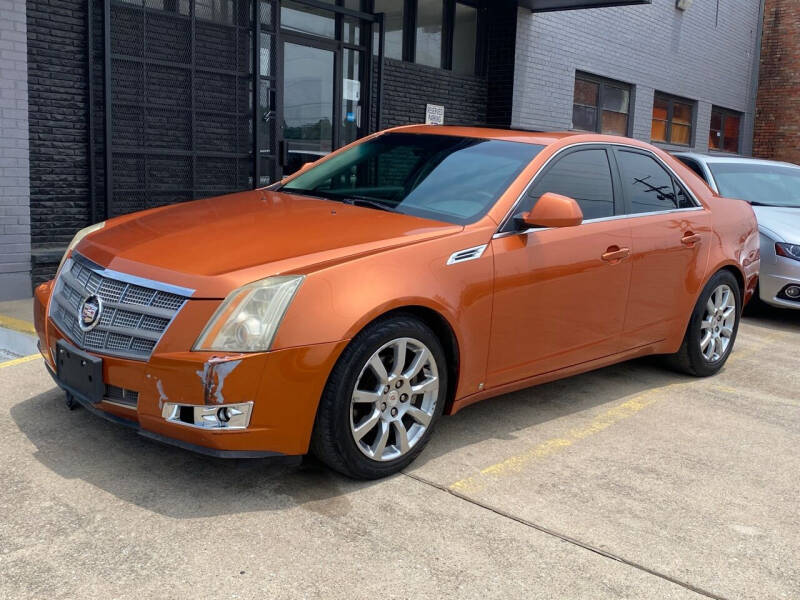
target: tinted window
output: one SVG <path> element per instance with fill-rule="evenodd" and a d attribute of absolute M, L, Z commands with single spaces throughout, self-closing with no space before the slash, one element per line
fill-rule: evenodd
<path fill-rule="evenodd" d="M 592 149 L 573 152 L 560 159 L 537 180 L 529 193 L 530 198 L 529 207 L 544 193 L 551 192 L 567 196 L 576 200 L 581 207 L 585 220 L 612 216 L 614 212 L 614 199 L 611 173 L 607 155 L 605 149 Z"/>
<path fill-rule="evenodd" d="M 694 206 L 687 196 L 679 187 L 680 194 L 676 194 L 672 177 L 655 159 L 647 155 L 623 150 L 617 152 L 617 156 L 623 187 L 629 199 L 630 205 L 629 212 L 633 214 L 654 212 Z"/>
<path fill-rule="evenodd" d="M 387 210 L 460 224 L 473 222 L 482 217 L 533 158 L 541 151 L 542 146 L 523 143 L 442 135 L 395 133 L 387 133 L 354 146 L 309 169 L 279 189 L 283 191 L 381 207 Z"/>
<path fill-rule="evenodd" d="M 687 158 L 681 157 L 677 158 L 693 171 L 700 177 L 707 182 L 705 174 L 699 164 L 693 160 Z"/>

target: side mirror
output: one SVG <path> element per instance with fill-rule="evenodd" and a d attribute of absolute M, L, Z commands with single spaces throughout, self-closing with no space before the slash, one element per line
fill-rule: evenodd
<path fill-rule="evenodd" d="M 580 207 L 576 201 L 569 197 L 549 192 L 542 195 L 538 200 L 531 211 L 523 214 L 516 218 L 517 222 L 524 228 L 539 227 L 555 228 L 576 226 L 581 224 L 583 220 L 583 215 Z"/>

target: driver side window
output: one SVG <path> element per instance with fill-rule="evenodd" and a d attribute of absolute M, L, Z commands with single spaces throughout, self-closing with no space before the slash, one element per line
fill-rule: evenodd
<path fill-rule="evenodd" d="M 611 172 L 607 151 L 601 147 L 574 151 L 559 159 L 540 176 L 529 191 L 522 210 L 529 211 L 543 194 L 550 192 L 570 197 L 577 201 L 583 213 L 584 220 L 614 216 L 614 196 Z"/>

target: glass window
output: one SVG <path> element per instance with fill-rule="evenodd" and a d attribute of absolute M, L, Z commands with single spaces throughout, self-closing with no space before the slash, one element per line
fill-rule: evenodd
<path fill-rule="evenodd" d="M 391 59 L 402 60 L 403 56 L 403 36 L 404 14 L 404 2 L 401 0 L 374 0 L 374 13 L 384 13 L 385 40 L 384 52 L 386 57 Z M 374 36 L 374 53 L 378 55 L 379 34 L 376 26 Z"/>
<path fill-rule="evenodd" d="M 652 157 L 639 152 L 620 150 L 616 152 L 622 183 L 630 204 L 629 213 L 634 214 L 670 210 L 678 208 L 687 208 L 693 205 L 687 194 L 680 188 L 680 195 L 676 193 L 672 176 Z"/>
<path fill-rule="evenodd" d="M 585 220 L 607 217 L 614 215 L 614 197 L 611 173 L 606 149 L 592 149 L 573 152 L 560 159 L 537 180 L 529 193 L 528 211 L 542 195 L 548 192 L 564 195 L 575 199 L 581 208 Z"/>
<path fill-rule="evenodd" d="M 455 9 L 453 36 L 452 69 L 455 73 L 474 74 L 475 70 L 478 24 L 478 12 L 477 8 L 456 2 Z"/>
<path fill-rule="evenodd" d="M 281 190 L 358 204 L 458 224 L 471 223 L 483 216 L 534 157 L 541 151 L 543 146 L 514 142 L 440 135 L 397 133 L 388 133 L 359 144 L 311 168 L 286 184 Z"/>
<path fill-rule="evenodd" d="M 718 150 L 734 153 L 738 153 L 740 149 L 740 137 L 741 113 L 739 113 L 716 107 L 712 107 L 712 112 L 709 137 L 709 149 Z"/>
<path fill-rule="evenodd" d="M 695 161 L 691 159 L 684 157 L 676 157 L 706 182 L 706 176 L 703 170 L 699 164 Z"/>
<path fill-rule="evenodd" d="M 417 5 L 415 45 L 416 52 L 415 61 L 420 64 L 441 68 L 442 64 L 443 13 L 443 0 L 417 0 Z"/>
<path fill-rule="evenodd" d="M 736 161 L 728 163 L 712 162 L 708 163 L 721 195 L 744 200 L 762 205 L 800 208 L 800 167 L 788 166 L 780 164 L 762 164 Z"/>
<path fill-rule="evenodd" d="M 614 135 L 626 136 L 628 132 L 628 120 L 630 100 L 630 85 L 582 73 L 577 73 L 575 81 L 572 128 L 582 130 Z"/>
<path fill-rule="evenodd" d="M 287 0 L 281 2 L 281 25 L 283 29 L 308 33 L 330 38 L 335 38 L 335 20 L 334 13 L 328 10 L 307 6 Z"/>
<path fill-rule="evenodd" d="M 692 128 L 695 103 L 656 92 L 654 99 L 651 132 L 651 141 L 683 145 L 692 145 Z"/>

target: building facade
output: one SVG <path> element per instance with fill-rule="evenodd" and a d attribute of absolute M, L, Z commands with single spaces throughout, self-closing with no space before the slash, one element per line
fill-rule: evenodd
<path fill-rule="evenodd" d="M 759 1 L 615 0 L 1 0 L 0 36 L 3 76 L 2 104 L 3 158 L 0 167 L 0 296 L 30 294 L 30 285 L 51 277 L 73 233 L 87 224 L 132 211 L 266 185 L 346 143 L 382 128 L 425 121 L 533 129 L 587 130 L 628 135 L 673 148 L 750 154 L 760 42 Z"/>
<path fill-rule="evenodd" d="M 761 49 L 761 61 L 754 145 L 754 154 L 759 157 L 787 161 L 800 165 L 800 3 L 796 0 L 766 0 L 764 15 L 764 30 Z"/>

